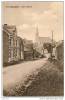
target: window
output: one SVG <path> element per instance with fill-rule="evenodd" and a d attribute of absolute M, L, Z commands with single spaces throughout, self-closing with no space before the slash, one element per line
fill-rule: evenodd
<path fill-rule="evenodd" d="M 9 39 L 9 45 L 11 45 L 11 39 Z"/>

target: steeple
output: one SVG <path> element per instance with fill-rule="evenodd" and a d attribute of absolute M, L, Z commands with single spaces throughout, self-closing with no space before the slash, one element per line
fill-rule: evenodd
<path fill-rule="evenodd" d="M 36 31 L 36 35 L 35 40 L 37 43 L 39 36 L 38 25 L 37 24 Z"/>

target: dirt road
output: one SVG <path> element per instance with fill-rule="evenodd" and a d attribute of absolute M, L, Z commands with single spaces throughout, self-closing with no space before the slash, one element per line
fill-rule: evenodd
<path fill-rule="evenodd" d="M 58 66 L 55 66 L 46 59 L 48 58 L 43 58 L 45 59 L 41 59 L 34 61 L 30 61 L 15 65 L 7 67 L 8 68 L 4 68 L 3 73 L 3 81 L 4 95 L 9 96 L 53 96 L 58 95 L 56 96 L 63 95 L 63 72 L 59 72 L 61 71 L 56 67 Z"/>

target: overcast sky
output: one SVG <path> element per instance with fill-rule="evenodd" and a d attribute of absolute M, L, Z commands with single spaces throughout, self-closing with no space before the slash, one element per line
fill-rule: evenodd
<path fill-rule="evenodd" d="M 51 32 L 53 29 L 54 33 L 54 38 L 57 42 L 58 41 L 63 39 L 63 2 L 3 2 L 2 5 L 2 18 L 3 18 L 2 22 L 3 24 L 16 25 L 17 29 L 18 35 L 24 38 L 31 39 L 29 40 L 33 40 L 35 39 L 36 29 L 37 24 L 38 26 L 39 32 L 39 36 L 48 37 L 48 36 L 51 37 Z M 17 8 L 14 7 L 15 6 L 17 6 Z M 24 8 L 22 7 L 25 6 Z M 25 7 L 28 6 L 30 7 Z M 13 5 L 13 8 L 12 7 Z"/>

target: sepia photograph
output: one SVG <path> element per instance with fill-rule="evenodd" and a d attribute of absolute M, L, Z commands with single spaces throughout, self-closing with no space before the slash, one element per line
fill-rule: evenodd
<path fill-rule="evenodd" d="M 3 47 L 2 45 L 3 56 L 2 54 L 3 62 L 3 96 L 8 97 L 15 97 L 34 96 L 64 96 L 64 2 L 60 1 L 2 1 L 2 7 L 1 5 L 2 11 L 2 41 Z"/>

